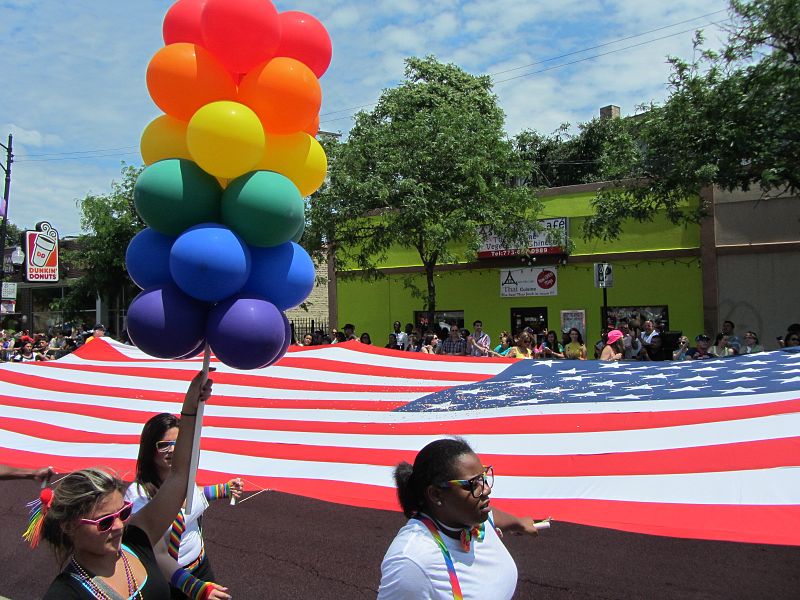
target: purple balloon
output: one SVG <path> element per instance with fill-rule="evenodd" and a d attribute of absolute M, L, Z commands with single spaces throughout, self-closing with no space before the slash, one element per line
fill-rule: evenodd
<path fill-rule="evenodd" d="M 194 358 L 203 353 L 205 349 L 206 343 L 207 343 L 205 338 L 203 338 L 200 344 L 195 348 L 191 351 L 181 356 L 176 357 L 176 359 L 189 359 Z"/>
<path fill-rule="evenodd" d="M 216 357 L 225 364 L 234 368 L 246 370 L 259 368 L 265 365 L 278 355 L 284 345 L 286 337 L 286 329 L 283 315 L 273 304 L 257 296 L 247 295 L 238 295 L 217 304 L 209 314 L 206 337 Z"/>
<path fill-rule="evenodd" d="M 175 358 L 185 356 L 199 346 L 205 335 L 205 328 L 208 312 L 208 305 L 192 298 L 182 292 L 174 284 L 149 288 L 140 293 L 132 302 L 128 310 L 127 321 L 127 329 L 132 342 L 145 353 L 158 358 Z"/>
<path fill-rule="evenodd" d="M 285 327 L 285 341 L 277 355 L 267 363 L 261 366 L 263 367 L 267 367 L 272 365 L 279 361 L 287 352 L 292 340 L 292 332 L 291 323 L 284 313 L 282 313 Z"/>

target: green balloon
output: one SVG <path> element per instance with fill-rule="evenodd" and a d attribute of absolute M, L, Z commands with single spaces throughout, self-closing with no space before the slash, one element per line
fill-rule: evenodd
<path fill-rule="evenodd" d="M 287 242 L 298 232 L 304 220 L 304 205 L 302 196 L 292 181 L 283 175 L 269 171 L 254 171 L 233 180 L 224 191 L 222 202 L 222 222 L 236 232 L 250 245 L 262 247 L 276 246 Z"/>
<path fill-rule="evenodd" d="M 137 212 L 149 227 L 162 234 L 176 236 L 194 225 L 210 222 L 219 222 L 222 189 L 216 178 L 202 170 L 198 165 L 191 161 L 183 159 L 169 159 L 154 163 L 146 168 L 138 177 L 134 190 L 134 201 Z"/>
<path fill-rule="evenodd" d="M 292 236 L 291 241 L 296 242 L 294 243 L 300 244 L 300 242 L 304 234 L 305 228 L 305 220 L 303 220 L 297 232 Z"/>

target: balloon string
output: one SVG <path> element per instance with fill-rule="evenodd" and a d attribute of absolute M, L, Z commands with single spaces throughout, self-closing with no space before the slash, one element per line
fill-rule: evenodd
<path fill-rule="evenodd" d="M 260 490 L 260 491 L 254 493 L 246 498 L 238 500 L 238 505 L 248 501 L 261 494 L 265 492 L 274 491 L 270 488 L 263 488 L 259 485 L 245 479 L 242 480 L 246 483 Z"/>

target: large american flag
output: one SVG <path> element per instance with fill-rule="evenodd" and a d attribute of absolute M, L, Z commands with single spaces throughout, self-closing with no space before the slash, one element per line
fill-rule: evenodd
<path fill-rule="evenodd" d="M 214 395 L 205 410 L 199 483 L 209 483 L 240 474 L 251 491 L 267 488 L 358 506 L 397 509 L 391 469 L 401 460 L 412 461 L 417 451 L 430 441 L 448 435 L 463 435 L 495 472 L 494 504 L 515 513 L 637 532 L 680 537 L 800 545 L 800 353 L 780 351 L 731 358 L 679 363 L 602 363 L 594 361 L 544 361 L 440 357 L 399 352 L 353 343 L 291 350 L 279 363 L 264 370 L 241 372 L 216 363 Z M 60 472 L 88 466 L 108 466 L 129 479 L 133 473 L 141 425 L 156 412 L 178 412 L 188 382 L 201 365 L 201 360 L 168 361 L 154 359 L 129 346 L 99 338 L 59 361 L 0 365 L 0 462 L 29 467 L 52 465 Z"/>

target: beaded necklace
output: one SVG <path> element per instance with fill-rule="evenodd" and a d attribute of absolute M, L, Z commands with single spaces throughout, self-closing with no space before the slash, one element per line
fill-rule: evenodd
<path fill-rule="evenodd" d="M 74 556 L 71 559 L 71 563 L 76 572 L 80 575 L 80 579 L 86 586 L 95 598 L 99 600 L 115 600 L 110 596 L 104 592 L 84 568 L 77 562 Z M 124 551 L 120 550 L 118 556 L 122 558 L 127 581 L 128 593 L 128 598 L 133 596 L 140 600 L 144 600 L 141 591 L 138 587 L 137 581 Z"/>

